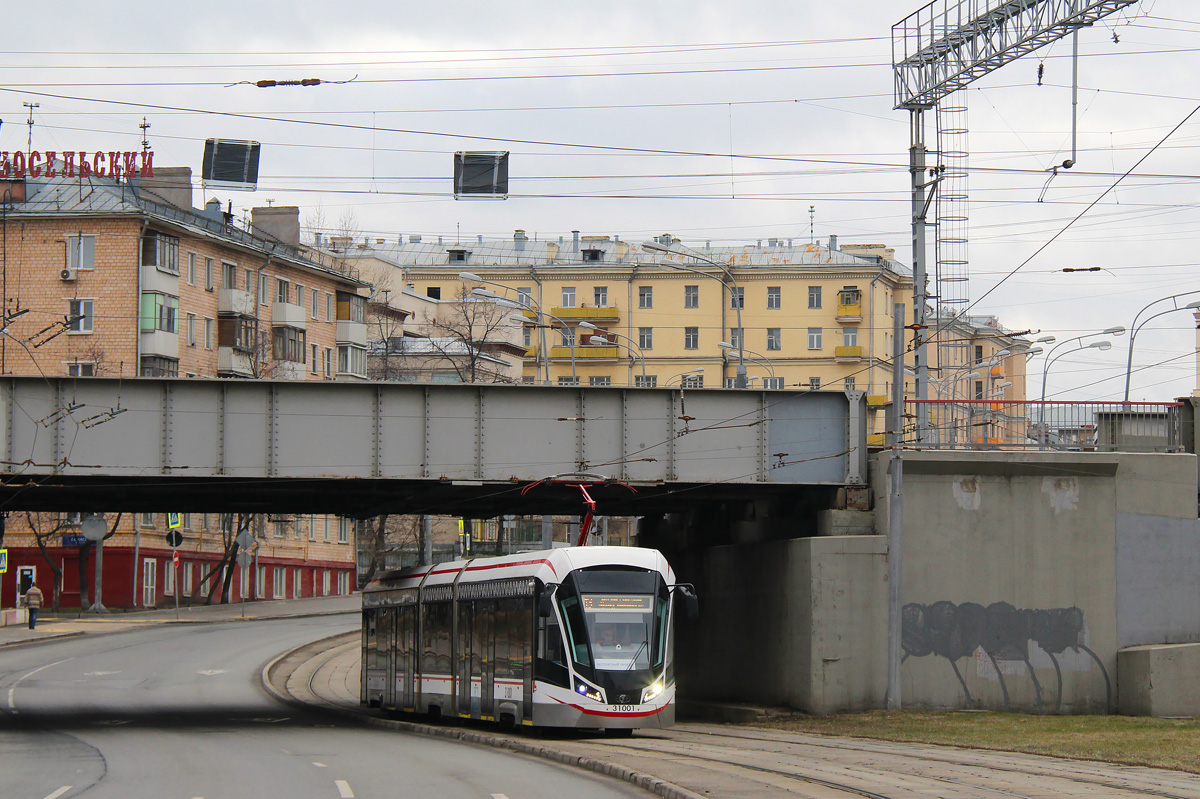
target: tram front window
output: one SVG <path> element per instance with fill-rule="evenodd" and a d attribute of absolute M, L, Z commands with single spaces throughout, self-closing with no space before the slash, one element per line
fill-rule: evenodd
<path fill-rule="evenodd" d="M 655 600 L 654 595 L 620 594 L 584 594 L 582 600 L 597 670 L 606 671 L 648 670 L 652 667 L 652 656 L 662 650 L 656 645 Z"/>

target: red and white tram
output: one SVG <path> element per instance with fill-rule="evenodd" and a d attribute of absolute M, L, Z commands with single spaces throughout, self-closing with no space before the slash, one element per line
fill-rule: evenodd
<path fill-rule="evenodd" d="M 572 547 L 499 557 L 457 561 L 387 573 L 363 588 L 362 704 L 383 709 L 533 726 L 595 728 L 629 731 L 641 727 L 667 727 L 674 723 L 673 627 L 677 594 L 691 613 L 696 597 L 690 585 L 676 583 L 671 567 L 657 550 L 626 547 Z"/>

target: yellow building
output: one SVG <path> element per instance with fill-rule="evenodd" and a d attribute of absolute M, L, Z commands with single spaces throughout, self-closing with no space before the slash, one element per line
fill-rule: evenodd
<path fill-rule="evenodd" d="M 751 386 L 755 388 L 861 390 L 880 402 L 891 391 L 892 303 L 899 301 L 911 307 L 911 275 L 883 246 L 833 248 L 774 239 L 754 246 L 688 248 L 669 235 L 657 238 L 653 248 L 607 236 L 579 236 L 553 241 L 534 241 L 518 230 L 512 241 L 425 241 L 420 237 L 361 245 L 336 254 L 391 264 L 408 290 L 439 299 L 494 294 L 502 306 L 512 304 L 525 316 L 523 381 L 567 385 L 734 387 L 742 361 Z"/>

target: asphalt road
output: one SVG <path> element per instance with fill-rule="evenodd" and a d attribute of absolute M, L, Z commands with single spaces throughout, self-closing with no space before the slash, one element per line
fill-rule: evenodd
<path fill-rule="evenodd" d="M 647 796 L 629 785 L 539 760 L 452 741 L 387 733 L 296 710 L 271 698 L 261 687 L 260 669 L 276 655 L 303 643 L 357 627 L 357 614 L 202 625 L 153 625 L 105 635 L 65 639 L 0 650 L 0 795 L 7 799 L 242 799 L 253 798 L 323 799 L 433 797 L 449 799 L 592 799 Z"/>

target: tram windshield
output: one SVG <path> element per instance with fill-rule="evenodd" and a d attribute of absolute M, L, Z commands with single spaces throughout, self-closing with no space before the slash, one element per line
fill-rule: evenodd
<path fill-rule="evenodd" d="M 643 671 L 661 667 L 666 643 L 668 596 L 660 577 L 653 572 L 584 570 L 575 574 L 577 594 L 561 599 L 567 623 L 569 643 L 576 664 L 591 667 L 600 672 Z"/>

